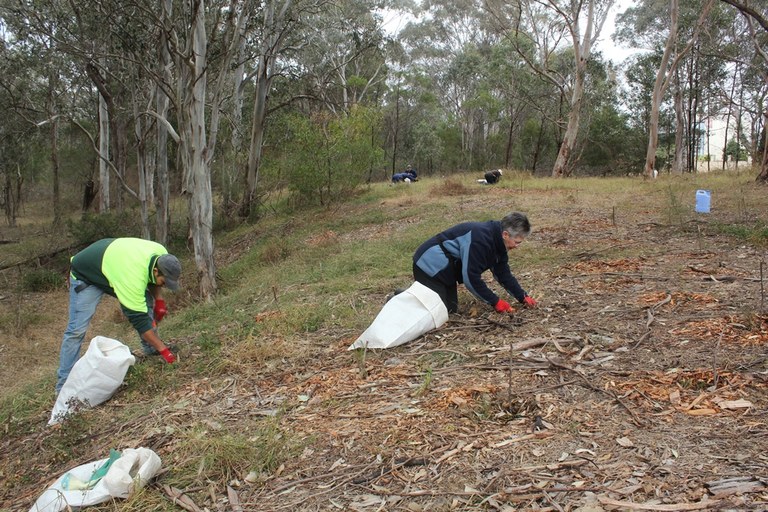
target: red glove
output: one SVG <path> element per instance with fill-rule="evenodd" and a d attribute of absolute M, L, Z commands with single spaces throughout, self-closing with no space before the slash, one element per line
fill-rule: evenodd
<path fill-rule="evenodd" d="M 502 299 L 499 299 L 495 306 L 494 307 L 497 312 L 504 313 L 504 312 L 509 313 L 514 313 L 515 311 L 513 307 L 508 303 Z"/>
<path fill-rule="evenodd" d="M 154 314 L 154 318 L 155 322 L 159 323 L 164 317 L 167 313 L 167 309 L 165 301 L 161 298 L 157 298 L 155 301 L 153 310 Z"/>
<path fill-rule="evenodd" d="M 171 364 L 175 362 L 176 358 L 174 354 L 167 348 L 167 347 L 161 351 L 160 354 L 167 363 Z"/>
<path fill-rule="evenodd" d="M 537 305 L 537 301 L 536 301 L 531 297 L 526 295 L 523 302 L 527 307 L 531 308 L 535 308 Z"/>

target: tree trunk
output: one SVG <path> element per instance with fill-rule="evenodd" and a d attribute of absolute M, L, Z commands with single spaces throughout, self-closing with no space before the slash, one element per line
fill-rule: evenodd
<path fill-rule="evenodd" d="M 141 236 L 145 239 L 150 239 L 149 213 L 148 209 L 147 188 L 147 180 L 145 151 L 146 145 L 142 125 L 142 118 L 139 113 L 138 102 L 136 95 L 139 92 L 134 90 L 132 95 L 134 114 L 134 133 L 136 140 L 136 161 L 141 222 Z"/>
<path fill-rule="evenodd" d="M 109 122 L 109 116 L 106 101 L 100 92 L 99 97 L 99 151 L 100 155 L 99 162 L 99 212 L 104 213 L 108 212 L 110 208 L 110 178 L 108 165 L 110 141 Z"/>
<path fill-rule="evenodd" d="M 393 130 L 393 148 L 391 166 L 391 177 L 396 173 L 396 164 L 398 153 L 399 120 L 400 122 L 399 109 L 400 104 L 399 101 L 400 90 L 399 85 L 396 90 L 395 107 L 395 116 Z"/>
<path fill-rule="evenodd" d="M 189 221 L 196 267 L 199 279 L 199 289 L 201 297 L 210 301 L 217 290 L 213 249 L 212 224 L 213 220 L 211 180 L 208 165 L 205 123 L 206 77 L 206 63 L 207 43 L 205 27 L 205 11 L 204 0 L 192 1 L 191 54 L 183 70 L 183 85 L 184 99 L 182 115 L 184 119 L 184 136 L 182 140 L 182 156 L 187 176 L 186 182 L 189 187 Z"/>
<path fill-rule="evenodd" d="M 115 97 L 101 73 L 101 71 L 94 63 L 90 62 L 86 65 L 86 72 L 104 100 L 106 109 L 110 135 L 109 140 L 111 143 L 112 159 L 114 170 L 120 183 L 117 196 L 117 210 L 122 212 L 124 195 L 124 190 L 128 188 L 125 182 L 125 178 L 126 161 L 124 148 L 126 135 L 124 123 L 118 119 L 114 97 Z M 107 158 L 102 152 L 101 158 Z"/>
<path fill-rule="evenodd" d="M 768 184 L 768 110 L 766 110 L 763 115 L 764 119 L 763 128 L 763 140 L 762 145 L 763 145 L 761 169 L 760 172 L 756 178 L 756 181 L 761 183 Z"/>
<path fill-rule="evenodd" d="M 583 95 L 583 83 L 584 79 L 583 72 L 577 72 L 577 76 L 573 88 L 570 105 L 571 109 L 568 119 L 567 127 L 553 168 L 552 175 L 554 177 L 570 176 L 572 172 L 570 167 L 571 161 L 571 156 L 578 136 Z"/>
<path fill-rule="evenodd" d="M 570 102 L 570 109 L 567 126 L 552 172 L 553 177 L 568 176 L 572 173 L 572 157 L 579 131 L 587 64 L 590 57 L 593 33 L 598 36 L 602 26 L 602 22 L 595 19 L 595 0 L 588 0 L 587 25 L 584 36 L 582 41 L 579 26 L 580 8 L 572 13 L 573 18 L 569 25 L 573 42 L 575 65 L 575 77 Z M 583 5 L 579 2 L 575 2 L 571 5 Z"/>
<path fill-rule="evenodd" d="M 156 134 L 156 170 L 158 190 L 156 209 L 156 241 L 164 245 L 167 245 L 170 222 L 170 185 L 168 165 L 168 131 L 164 122 L 158 122 Z M 167 119 L 170 99 L 164 87 L 170 87 L 172 79 L 171 70 L 171 58 L 168 46 L 168 40 L 165 25 L 170 23 L 173 4 L 173 0 L 160 0 L 162 10 L 159 53 L 160 68 L 159 72 L 162 82 L 157 88 L 156 107 L 158 115 L 162 121 Z"/>
<path fill-rule="evenodd" d="M 679 52 L 675 60 L 670 65 L 670 58 L 677 41 L 677 34 L 679 7 L 678 0 L 670 0 L 670 28 L 661 63 L 657 72 L 652 98 L 651 113 L 649 121 L 649 135 L 644 172 L 645 178 L 652 178 L 655 165 L 657 144 L 658 144 L 658 129 L 660 106 L 666 89 L 670 83 L 669 76 L 675 70 L 680 59 L 695 43 L 715 0 L 708 0 L 702 9 L 690 40 L 684 49 Z"/>
<path fill-rule="evenodd" d="M 539 130 L 534 150 L 531 167 L 532 173 L 535 175 L 539 157 L 543 143 L 545 118 L 542 114 Z"/>
<path fill-rule="evenodd" d="M 255 213 L 258 181 L 262 154 L 263 141 L 267 108 L 266 107 L 270 80 L 267 69 L 269 58 L 265 55 L 261 55 L 259 59 L 258 68 L 254 91 L 254 102 L 248 163 L 246 195 L 243 200 L 243 206 L 241 210 L 241 214 L 245 219 Z"/>
<path fill-rule="evenodd" d="M 51 74 L 49 77 L 48 103 L 47 107 L 49 116 L 51 120 L 51 159 L 53 195 L 53 226 L 59 226 L 62 220 L 61 202 L 60 195 L 60 166 L 58 148 L 59 124 L 59 117 L 57 112 L 55 88 L 57 80 L 55 75 Z"/>
<path fill-rule="evenodd" d="M 222 185 L 224 193 L 224 211 L 228 217 L 236 213 L 238 199 L 235 196 L 235 184 L 239 183 L 240 165 L 240 156 L 243 150 L 243 141 L 242 132 L 243 128 L 242 117 L 244 98 L 244 82 L 243 77 L 245 72 L 246 40 L 243 26 L 238 26 L 238 34 L 239 42 L 236 59 L 237 65 L 233 75 L 232 100 L 232 131 L 231 144 L 233 157 L 231 169 L 224 174 Z M 247 17 L 244 14 L 240 19 L 242 23 Z"/>
<path fill-rule="evenodd" d="M 676 69 L 674 74 L 675 78 L 674 101 L 676 123 L 675 138 L 674 157 L 671 172 L 674 174 L 682 174 L 685 166 L 685 128 L 686 127 L 684 111 L 683 90 L 679 73 Z"/>
<path fill-rule="evenodd" d="M 670 58 L 676 43 L 677 37 L 678 15 L 679 10 L 678 5 L 678 0 L 670 0 L 670 28 L 663 55 L 657 74 L 652 95 L 651 114 L 649 121 L 649 136 L 644 173 L 645 178 L 652 178 L 655 166 L 657 143 L 658 145 L 658 130 L 660 107 L 668 81 L 665 79 Z"/>
<path fill-rule="evenodd" d="M 5 175 L 5 179 L 3 187 L 3 203 L 7 222 L 9 227 L 17 227 L 17 222 L 18 212 L 21 202 L 21 193 L 23 181 L 20 166 L 18 163 L 14 179 L 12 179 L 12 172 L 6 168 Z"/>
<path fill-rule="evenodd" d="M 510 123 L 505 150 L 505 155 L 504 164 L 505 168 L 510 168 L 511 154 L 513 143 L 513 136 L 515 124 L 515 120 L 516 120 L 513 116 L 514 109 L 512 105 L 510 105 Z"/>
<path fill-rule="evenodd" d="M 273 75 L 274 57 L 280 52 L 283 39 L 285 35 L 283 26 L 288 12 L 294 0 L 267 0 L 263 6 L 263 35 L 259 56 L 254 94 L 254 106 L 246 183 L 246 188 L 241 208 L 241 216 L 246 217 L 252 216 L 257 194 L 257 190 L 262 153 L 267 111 L 268 94 Z"/>

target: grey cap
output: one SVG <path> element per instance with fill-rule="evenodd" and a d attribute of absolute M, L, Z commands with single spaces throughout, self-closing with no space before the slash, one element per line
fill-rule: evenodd
<path fill-rule="evenodd" d="M 169 289 L 173 291 L 177 290 L 180 287 L 178 282 L 181 274 L 181 265 L 178 259 L 174 255 L 168 254 L 164 254 L 157 259 L 156 266 L 165 279 L 165 286 Z"/>

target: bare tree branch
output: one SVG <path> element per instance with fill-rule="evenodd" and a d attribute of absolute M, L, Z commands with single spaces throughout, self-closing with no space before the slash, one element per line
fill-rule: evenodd
<path fill-rule="evenodd" d="M 753 18 L 762 26 L 765 31 L 768 31 L 768 19 L 767 19 L 755 10 L 747 5 L 741 2 L 737 2 L 736 0 L 721 0 L 721 1 L 734 7 L 744 14 L 749 16 Z"/>

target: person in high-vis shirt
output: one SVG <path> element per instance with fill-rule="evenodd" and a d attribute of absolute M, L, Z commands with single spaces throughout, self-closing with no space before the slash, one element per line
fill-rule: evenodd
<path fill-rule="evenodd" d="M 525 213 L 513 212 L 500 221 L 468 222 L 456 225 L 436 235 L 425 242 L 416 250 L 413 259 L 413 278 L 438 293 L 450 314 L 458 311 L 457 283 L 462 283 L 475 296 L 501 313 L 513 313 L 514 308 L 490 289 L 481 276 L 487 270 L 491 270 L 496 281 L 504 287 L 506 291 L 520 303 L 531 308 L 536 307 L 537 302 L 525 292 L 511 272 L 509 266 L 508 252 L 520 245 L 530 233 L 530 223 Z"/>
<path fill-rule="evenodd" d="M 179 260 L 162 245 L 156 242 L 135 238 L 108 238 L 95 242 L 72 257 L 71 262 L 69 302 L 69 319 L 63 338 L 60 353 L 60 363 L 57 374 L 56 394 L 60 391 L 80 355 L 81 346 L 89 324 L 98 304 L 105 293 L 116 297 L 124 314 L 139 334 L 144 353 L 148 355 L 160 355 L 168 363 L 175 363 L 175 356 L 157 335 L 157 324 L 168 311 L 160 291 L 163 287 L 173 290 L 178 290 L 181 267 Z"/>

